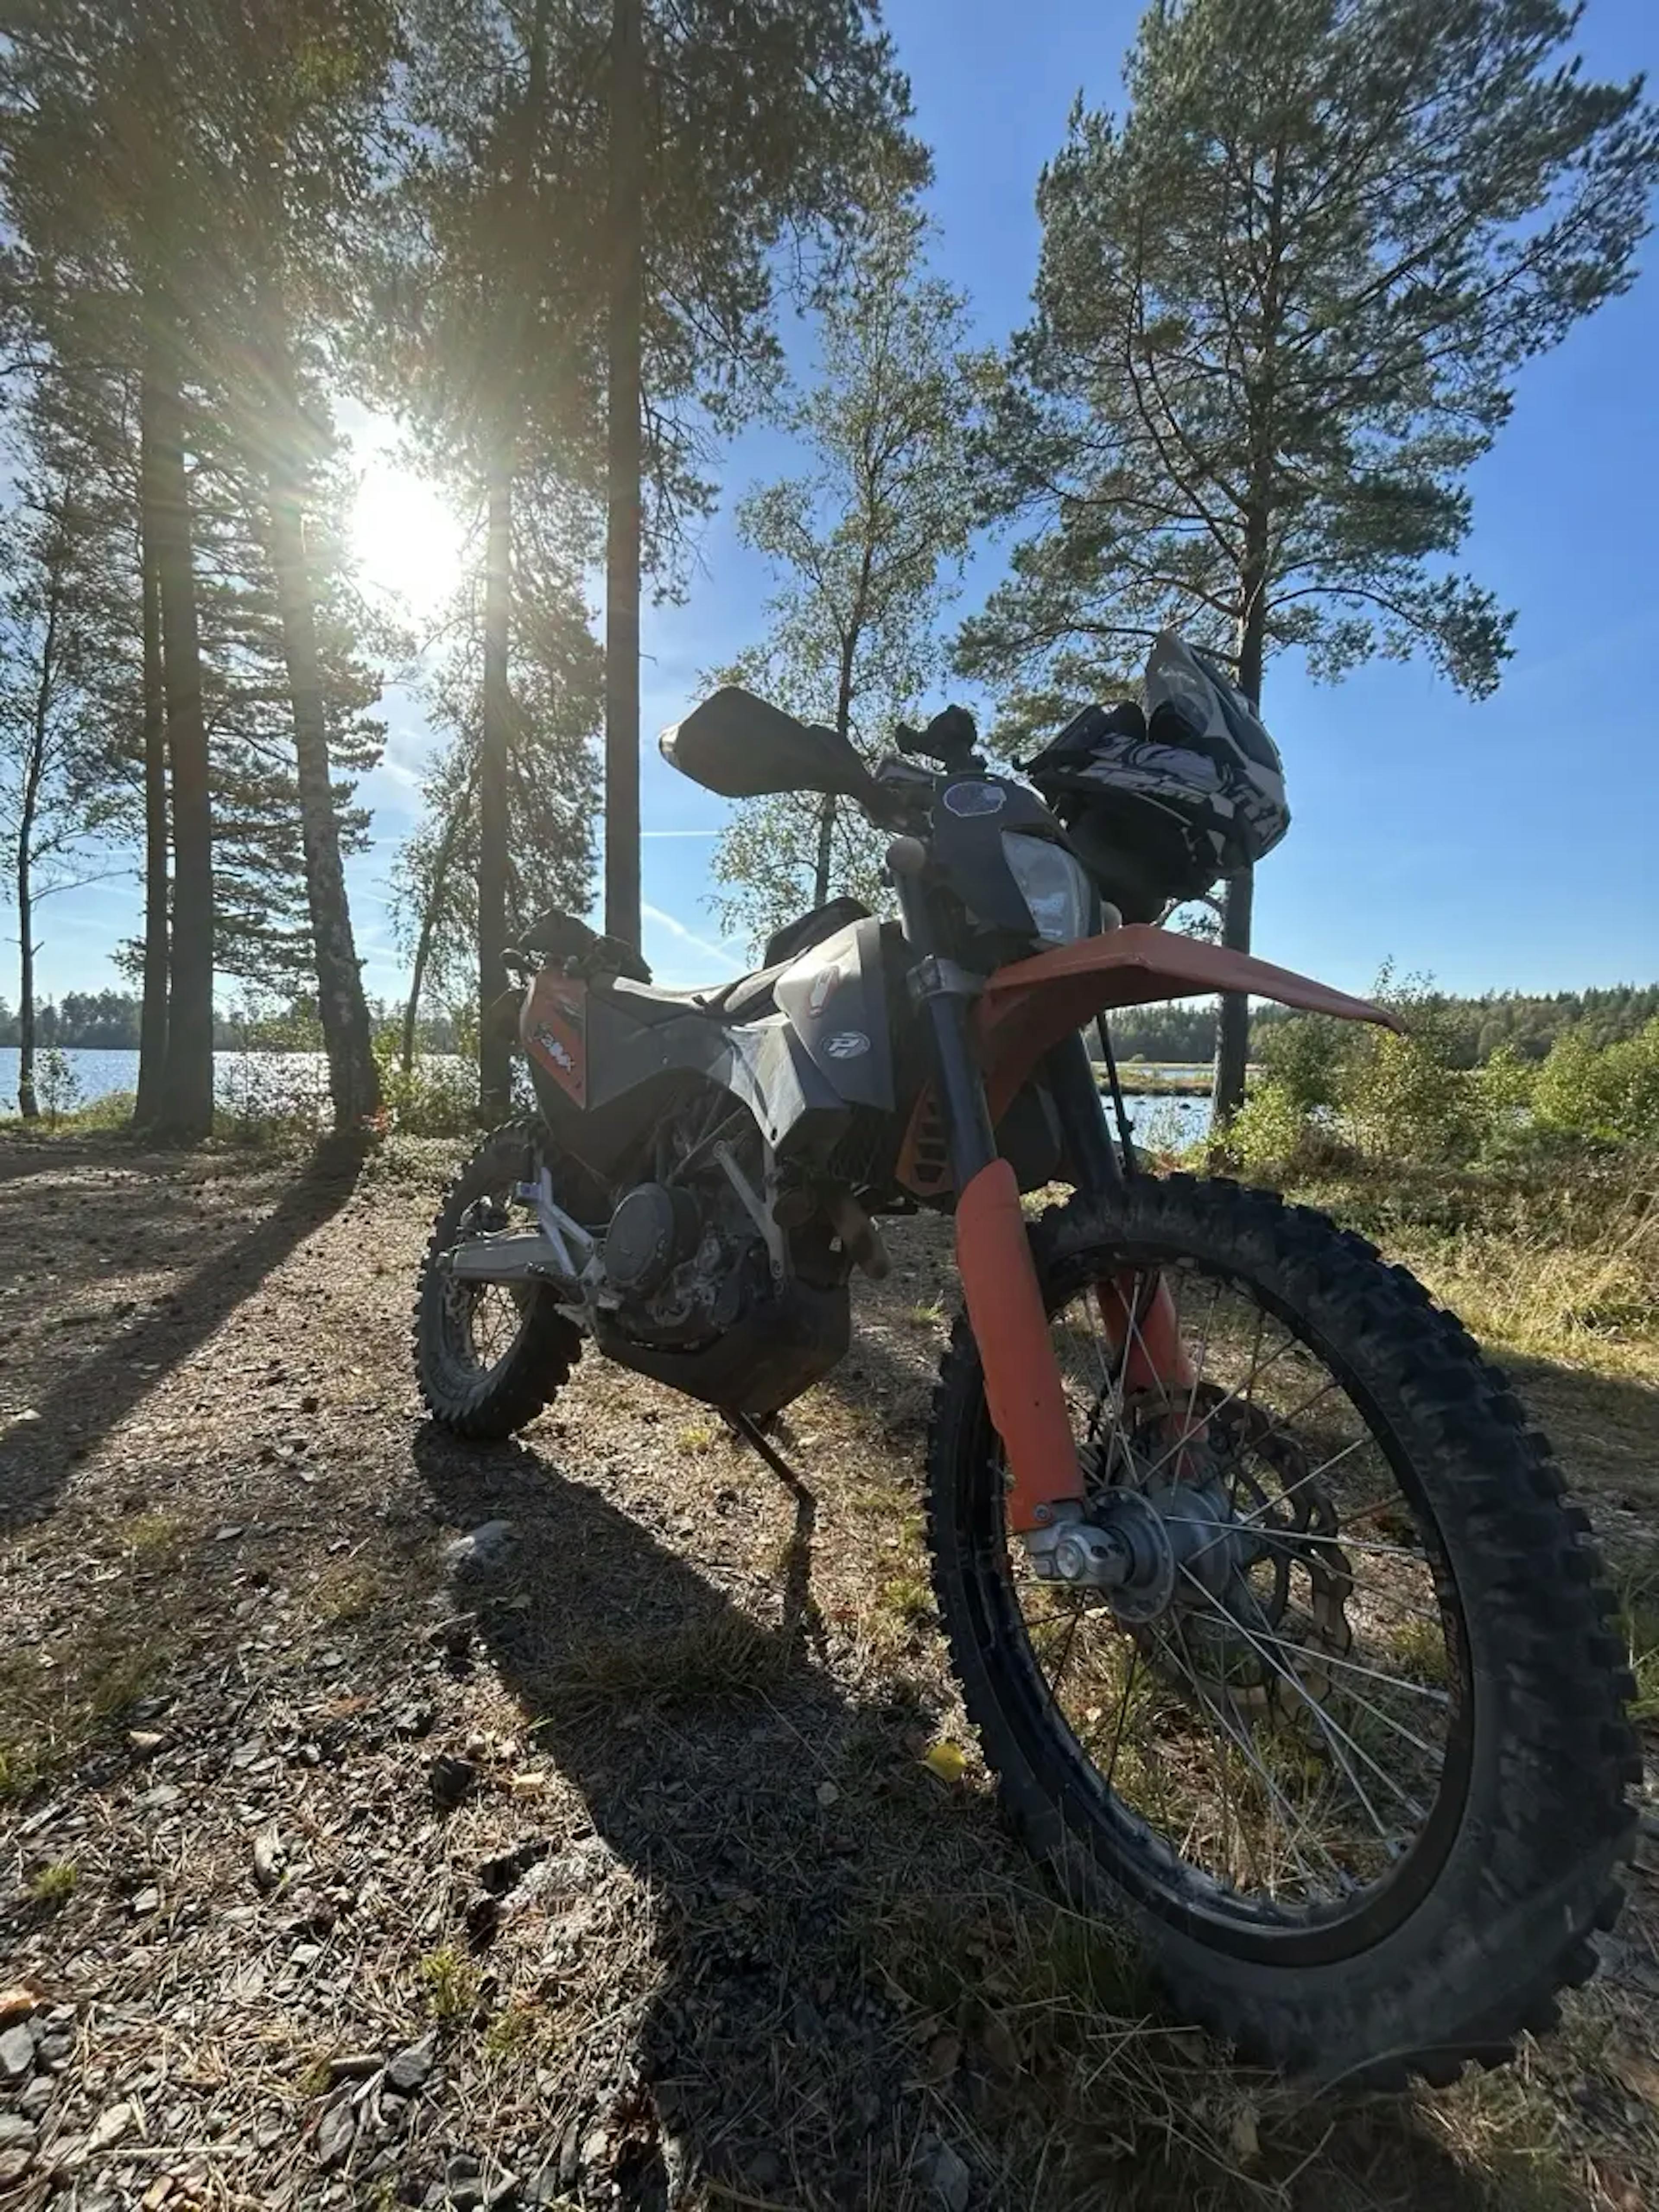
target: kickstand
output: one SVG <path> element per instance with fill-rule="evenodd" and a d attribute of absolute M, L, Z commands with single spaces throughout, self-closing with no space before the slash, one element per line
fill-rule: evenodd
<path fill-rule="evenodd" d="M 795 1520 L 785 1551 L 785 1585 L 782 1595 L 782 1627 L 788 1637 L 804 1633 L 822 1653 L 824 1642 L 823 1623 L 811 1588 L 812 1544 L 816 1528 L 817 1506 L 816 1494 L 773 1445 L 759 1422 L 747 1413 L 722 1412 L 722 1418 L 735 1436 L 749 1444 L 775 1474 L 795 1501 Z"/>
<path fill-rule="evenodd" d="M 768 1437 L 759 1422 L 746 1413 L 721 1410 L 721 1418 L 735 1436 L 749 1444 L 789 1489 L 798 1495 L 808 1491 L 803 1479 L 781 1455 Z"/>

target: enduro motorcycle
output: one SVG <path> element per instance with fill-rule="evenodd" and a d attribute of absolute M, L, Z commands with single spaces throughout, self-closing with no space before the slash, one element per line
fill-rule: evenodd
<path fill-rule="evenodd" d="M 886 831 L 896 921 L 837 899 L 775 936 L 757 971 L 704 991 L 659 991 L 630 950 L 551 914 L 512 956 L 516 1021 L 538 1109 L 486 1137 L 444 1198 L 421 1274 L 413 1335 L 420 1388 L 433 1418 L 461 1437 L 496 1439 L 529 1423 L 563 1384 L 582 1344 L 714 1407 L 776 1465 L 765 1422 L 832 1369 L 849 1346 L 849 1277 L 886 1271 L 880 1218 L 928 1207 L 953 1215 L 963 1309 L 942 1361 L 926 1455 L 927 1520 L 938 1607 L 966 1703 L 1012 1824 L 1081 1911 L 1127 1914 L 1173 2002 L 1251 2058 L 1329 2081 L 1444 2081 L 1552 2021 L 1555 1992 L 1594 1971 L 1593 1931 L 1611 1925 L 1640 1764 L 1625 1709 L 1632 1686 L 1588 1525 L 1516 1399 L 1454 1316 L 1357 1236 L 1259 1188 L 1148 1170 L 1104 1107 L 1082 1030 L 1117 1006 L 1231 991 L 1357 1022 L 1392 1023 L 1388 1012 L 1259 960 L 1121 916 L 1105 890 L 1146 915 L 1157 890 L 1105 799 L 1155 772 L 1152 741 L 1096 708 L 1030 769 L 1038 788 L 986 767 L 968 717 L 952 708 L 870 770 L 847 742 L 727 687 L 663 736 L 669 759 L 721 795 L 812 791 L 858 805 Z M 1177 642 L 1159 641 L 1190 706 L 1256 744 L 1241 695 Z M 1060 1182 L 1072 1195 L 1031 1220 L 1021 1198 Z"/>

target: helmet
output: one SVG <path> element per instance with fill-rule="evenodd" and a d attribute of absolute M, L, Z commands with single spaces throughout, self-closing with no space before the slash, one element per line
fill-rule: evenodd
<path fill-rule="evenodd" d="M 1218 878 L 1255 862 L 1278 843 L 1290 824 L 1280 756 L 1266 729 L 1237 688 L 1174 634 L 1165 631 L 1155 641 L 1146 675 L 1146 709 L 1133 703 L 1085 709 L 1024 770 L 1066 827 L 1072 842 L 1127 921 L 1152 921 L 1170 901 L 1198 896 Z"/>

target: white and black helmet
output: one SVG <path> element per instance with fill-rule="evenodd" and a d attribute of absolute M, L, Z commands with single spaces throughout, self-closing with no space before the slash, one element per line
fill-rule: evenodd
<path fill-rule="evenodd" d="M 1127 921 L 1153 920 L 1170 901 L 1200 895 L 1219 878 L 1261 858 L 1282 839 L 1290 822 L 1280 757 L 1272 738 L 1241 692 L 1175 634 L 1165 631 L 1155 641 L 1146 673 L 1146 708 L 1133 703 L 1085 709 L 1024 769 L 1065 823 L 1071 841 Z"/>

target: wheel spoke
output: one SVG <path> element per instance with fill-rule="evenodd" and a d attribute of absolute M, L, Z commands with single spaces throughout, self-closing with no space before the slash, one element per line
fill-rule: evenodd
<path fill-rule="evenodd" d="M 1127 1592 L 1072 1604 L 1030 1571 L 1016 1538 L 1006 1539 L 1032 1663 L 1073 1750 L 1129 1820 L 1115 1849 L 1148 1853 L 1143 1876 L 1160 1887 L 1203 1880 L 1199 1906 L 1286 1927 L 1316 1914 L 1330 1925 L 1388 1881 L 1425 1828 L 1467 1723 L 1466 1659 L 1437 1533 L 1392 1480 L 1395 1447 L 1291 1316 L 1240 1277 L 1186 1258 L 1113 1258 L 1109 1252 L 1054 1319 L 1056 1349 L 1091 1500 L 1137 1491 L 1162 1517 L 1177 1574 L 1174 1600 L 1159 1606 L 1154 1564 L 1139 1567 L 1140 1613 Z M 1184 1354 L 1181 1383 L 1153 1370 L 1150 1341 L 1172 1324 Z M 1202 1571 L 1231 1541 L 1236 1579 Z M 1154 1328 L 1149 1304 L 1167 1285 Z"/>
<path fill-rule="evenodd" d="M 1186 1661 L 1187 1677 L 1200 1703 L 1220 1728 L 1224 1739 L 1242 1756 L 1248 1769 L 1255 1773 L 1269 1799 L 1280 1808 L 1287 1842 L 1304 1879 L 1313 1887 L 1314 1878 L 1301 1855 L 1297 1839 L 1302 1827 L 1286 1796 L 1253 1747 L 1248 1726 L 1230 1727 L 1224 1716 L 1206 1689 L 1186 1639 L 1184 1629 L 1177 1618 L 1175 1632 Z M 1341 1883 L 1341 1872 L 1326 1845 L 1315 1835 L 1306 1838 L 1322 1853 Z M 1259 1865 L 1252 1844 L 1252 1861 Z M 1276 1894 L 1269 1882 L 1270 1893 Z"/>
<path fill-rule="evenodd" d="M 1291 1668 L 1273 1656 L 1256 1634 L 1218 1600 L 1204 1591 L 1216 1613 L 1248 1642 L 1275 1674 L 1297 1693 L 1306 1705 L 1360 1800 L 1386 1842 L 1389 1833 L 1340 1748 L 1338 1741 L 1353 1752 L 1394 1792 L 1412 1815 L 1420 1820 L 1426 1817 L 1425 1810 L 1409 1796 L 1389 1773 L 1328 1714 Z M 1188 1575 L 1197 1589 L 1203 1592 L 1205 1587 Z M 1320 1663 L 1326 1663 L 1326 1655 L 1321 1655 Z"/>

